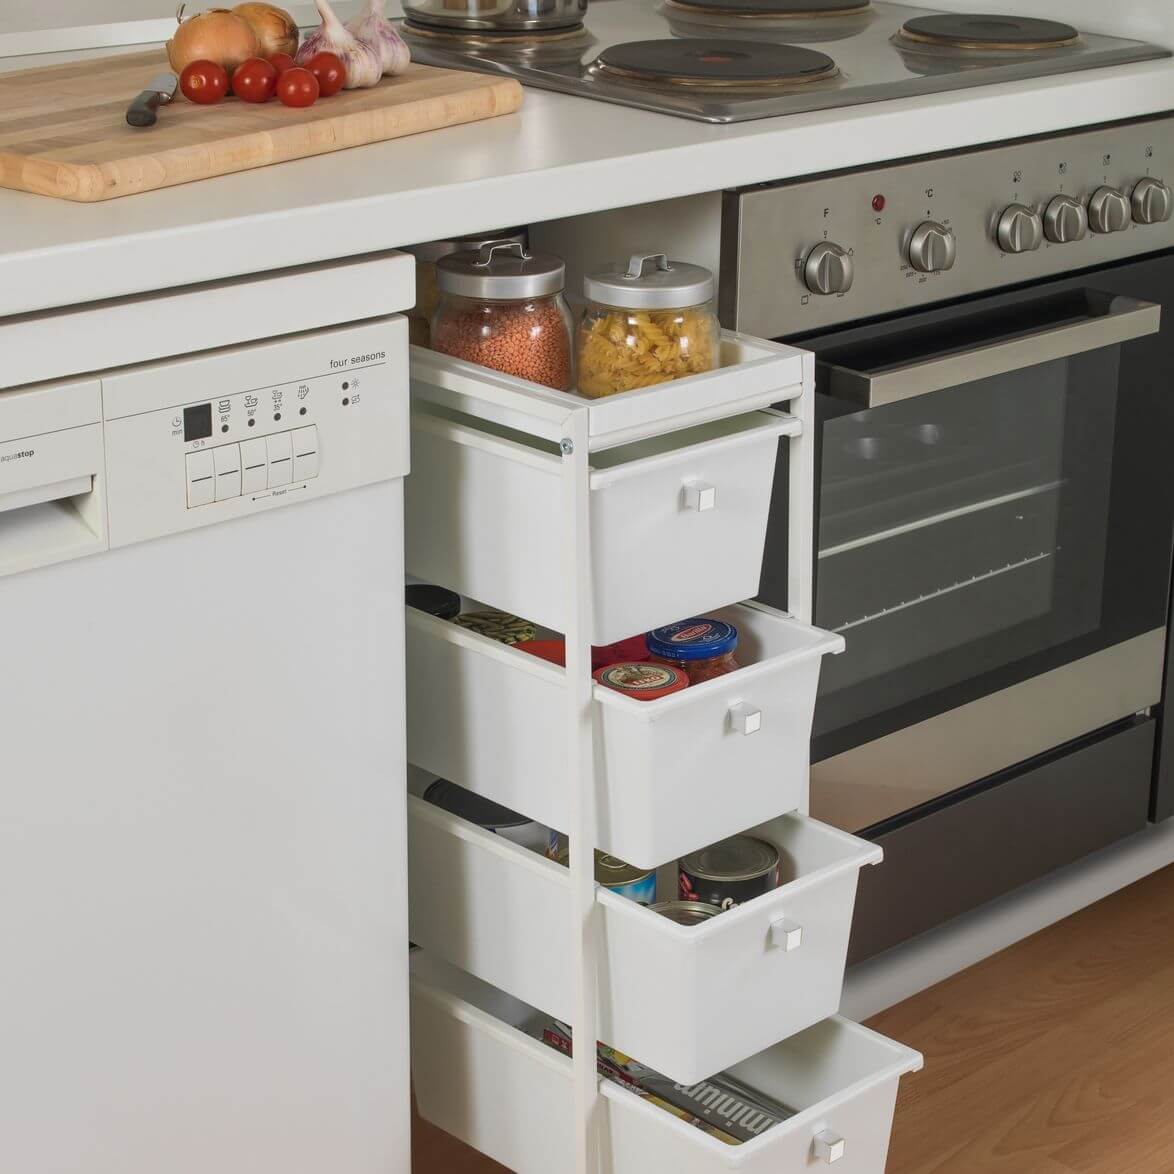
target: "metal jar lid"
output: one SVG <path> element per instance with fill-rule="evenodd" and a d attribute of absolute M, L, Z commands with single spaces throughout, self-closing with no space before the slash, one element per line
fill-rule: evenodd
<path fill-rule="evenodd" d="M 424 800 L 452 814 L 486 829 L 520 827 L 532 822 L 525 816 L 515 812 L 447 780 L 440 779 L 432 783 L 424 793 Z"/>
<path fill-rule="evenodd" d="M 701 266 L 680 262 L 670 262 L 665 254 L 632 254 L 625 267 L 614 263 L 585 275 L 583 286 L 584 296 L 590 301 L 614 307 L 642 310 L 675 309 L 698 305 L 713 299 L 715 286 L 713 272 Z"/>
<path fill-rule="evenodd" d="M 698 879 L 713 881 L 740 881 L 756 879 L 776 869 L 779 863 L 779 854 L 775 846 L 763 840 L 743 835 L 737 835 L 685 856 L 680 861 L 681 870 Z"/>
<path fill-rule="evenodd" d="M 480 249 L 452 253 L 437 261 L 437 283 L 441 292 L 472 298 L 485 298 L 495 300 L 517 300 L 560 293 L 565 285 L 565 263 L 551 254 L 528 253 L 523 246 L 515 241 L 493 241 L 485 243 Z"/>
<path fill-rule="evenodd" d="M 405 251 L 410 253 L 419 261 L 433 264 L 443 257 L 455 252 L 478 250 L 487 243 L 498 241 L 518 244 L 525 247 L 529 241 L 526 227 L 510 227 L 494 232 L 487 232 L 449 239 L 421 243 L 405 247 Z"/>
<path fill-rule="evenodd" d="M 658 913 L 681 925 L 692 926 L 706 921 L 722 912 L 720 908 L 712 904 L 696 901 L 668 900 L 649 905 L 650 911 Z"/>

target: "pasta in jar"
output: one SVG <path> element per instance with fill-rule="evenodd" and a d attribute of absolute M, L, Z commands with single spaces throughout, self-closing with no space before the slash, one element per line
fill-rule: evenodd
<path fill-rule="evenodd" d="M 578 391 L 587 398 L 599 398 L 714 370 L 720 363 L 720 333 L 713 302 L 714 282 L 710 271 L 699 266 L 668 261 L 664 254 L 632 256 L 625 268 L 613 266 L 586 275 L 583 288 L 588 303 L 577 334 Z"/>

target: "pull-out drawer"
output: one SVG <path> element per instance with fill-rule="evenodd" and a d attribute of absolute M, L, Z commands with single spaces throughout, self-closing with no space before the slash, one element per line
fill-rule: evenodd
<path fill-rule="evenodd" d="M 605 644 L 757 594 L 779 437 L 799 432 L 798 418 L 774 412 L 754 412 L 591 455 L 590 514 L 594 644 Z M 476 425 L 416 410 L 412 423 L 413 476 L 406 484 L 406 565 L 409 572 L 559 631 L 565 631 L 566 588 L 561 548 L 567 513 L 563 500 L 563 461 L 557 446 L 482 422 Z"/>
<path fill-rule="evenodd" d="M 741 1145 L 727 1145 L 606 1079 L 601 1085 L 601 1174 L 721 1174 L 780 1174 L 811 1170 L 833 1161 L 840 1174 L 880 1174 L 884 1172 L 899 1077 L 921 1067 L 921 1055 L 836 1016 L 731 1068 L 730 1076 L 795 1111 L 795 1115 Z M 412 961 L 412 1068 L 420 1115 L 520 1174 L 546 1174 L 573 1169 L 572 1062 L 534 1037 L 542 1029 L 540 1012 L 418 950 Z M 700 1006 L 681 1031 L 714 1009 Z"/>
<path fill-rule="evenodd" d="M 648 703 L 595 686 L 597 846 L 635 865 L 651 868 L 806 804 L 810 732 L 822 656 L 843 649 L 843 638 L 811 627 L 763 605 L 749 604 L 710 611 L 738 627 L 740 670 Z M 563 832 L 569 827 L 565 734 L 565 669 L 409 608 L 407 624 L 408 756 L 411 763 Z"/>
<path fill-rule="evenodd" d="M 762 825 L 752 833 L 775 844 L 781 857 L 782 886 L 696 926 L 684 926 L 608 890 L 598 889 L 600 932 L 599 1038 L 680 1082 L 692 1084 L 835 1013 L 838 1009 L 859 870 L 882 859 L 879 848 L 799 814 L 791 814 Z M 574 973 L 570 949 L 572 914 L 570 877 L 566 868 L 415 797 L 409 799 L 409 855 L 412 940 L 434 954 L 564 1021 L 571 1017 Z M 661 898 L 675 898 L 675 869 L 664 869 Z"/>

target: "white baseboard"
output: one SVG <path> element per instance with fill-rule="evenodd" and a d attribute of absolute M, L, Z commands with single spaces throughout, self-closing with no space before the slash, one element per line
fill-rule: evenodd
<path fill-rule="evenodd" d="M 850 969 L 845 985 L 841 1012 L 852 1019 L 864 1020 L 1174 862 L 1174 820 L 1169 820 L 1054 873 Z"/>

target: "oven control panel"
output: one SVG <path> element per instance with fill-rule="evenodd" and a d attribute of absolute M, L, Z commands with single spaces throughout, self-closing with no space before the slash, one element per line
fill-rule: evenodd
<path fill-rule="evenodd" d="M 812 179 L 727 193 L 722 242 L 722 318 L 724 325 L 764 337 L 781 337 L 1117 261 L 1174 246 L 1174 119 L 1162 118 Z"/>

